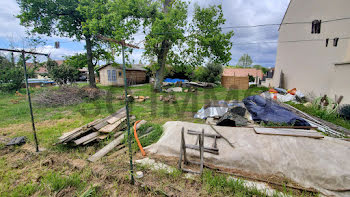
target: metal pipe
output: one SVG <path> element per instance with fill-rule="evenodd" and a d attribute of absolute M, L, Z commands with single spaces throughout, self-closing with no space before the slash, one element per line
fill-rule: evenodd
<path fill-rule="evenodd" d="M 0 51 L 7 51 L 11 52 L 24 53 L 22 52 L 31 54 L 36 55 L 41 55 L 48 56 L 48 54 L 41 53 L 35 52 L 30 52 L 22 50 L 7 49 L 1 48 L 0 47 Z"/>
<path fill-rule="evenodd" d="M 131 180 L 131 184 L 134 184 L 133 168 L 132 153 L 131 144 L 130 127 L 129 114 L 128 101 L 127 84 L 126 72 L 125 57 L 124 51 L 125 49 L 124 45 L 122 45 L 122 50 L 123 66 L 124 84 L 125 96 L 126 108 L 127 124 L 128 142 L 129 153 L 130 161 L 130 170 Z"/>
<path fill-rule="evenodd" d="M 39 152 L 38 142 L 37 138 L 35 125 L 33 113 L 31 100 L 29 87 L 28 84 L 28 78 L 26 66 L 25 56 L 25 52 L 23 49 L 22 54 L 23 62 L 24 72 L 26 87 L 27 94 L 29 105 L 31 118 L 32 124 L 32 126 L 34 138 L 36 148 L 36 152 Z"/>

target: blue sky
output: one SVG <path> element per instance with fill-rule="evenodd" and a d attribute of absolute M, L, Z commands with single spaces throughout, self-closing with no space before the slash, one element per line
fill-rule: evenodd
<path fill-rule="evenodd" d="M 224 15 L 227 20 L 225 26 L 255 25 L 260 24 L 280 23 L 288 6 L 289 0 L 211 0 L 207 1 L 199 0 L 192 0 L 189 8 L 192 8 L 195 2 L 201 6 L 207 6 L 211 4 L 222 4 Z M 252 57 L 254 64 L 259 64 L 268 67 L 273 67 L 275 62 L 277 43 L 259 44 L 235 45 L 235 43 L 240 43 L 266 41 L 277 41 L 278 37 L 278 26 L 265 27 L 242 29 L 233 29 L 236 35 L 230 40 L 234 43 L 231 50 L 232 56 L 231 65 L 235 65 L 242 54 L 247 53 Z M 0 48 L 7 48 L 11 46 L 20 49 L 24 48 L 26 49 L 31 48 L 25 40 L 26 34 L 26 29 L 19 24 L 19 20 L 15 17 L 20 10 L 15 0 L 0 0 L 0 23 L 2 27 L 0 30 Z M 73 55 L 76 53 L 84 52 L 84 42 L 75 42 L 71 39 L 67 38 L 40 36 L 46 40 L 46 44 L 35 49 L 37 52 L 50 53 L 52 58 L 57 60 L 61 59 L 65 56 Z M 142 56 L 143 50 L 135 50 L 130 60 L 137 63 L 141 60 L 145 61 Z M 60 41 L 62 46 L 58 49 L 54 48 L 54 41 Z M 135 43 L 143 39 L 142 34 L 135 36 Z M 115 59 L 120 62 L 120 56 Z M 192 14 L 192 9 L 190 9 L 189 14 Z M 228 31 L 231 29 L 225 29 L 222 31 Z"/>

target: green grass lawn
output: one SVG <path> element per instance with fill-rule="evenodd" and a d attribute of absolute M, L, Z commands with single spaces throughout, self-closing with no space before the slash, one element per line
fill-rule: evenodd
<path fill-rule="evenodd" d="M 39 143 L 39 146 L 48 149 L 38 155 L 24 148 L 28 144 L 32 147 L 33 143 L 32 130 L 28 104 L 25 96 L 19 96 L 13 93 L 0 94 L 0 137 L 7 137 L 24 136 L 28 137 L 29 142 L 21 147 L 14 147 L 10 148 L 0 147 L 0 196 L 126 196 L 153 196 L 157 194 L 144 187 L 136 187 L 129 184 L 130 177 L 128 172 L 129 164 L 128 154 L 114 155 L 118 151 L 113 151 L 96 163 L 85 164 L 80 168 L 75 168 L 75 161 L 86 162 L 87 158 L 113 139 L 109 138 L 99 143 L 89 146 L 70 147 L 63 145 L 52 146 L 63 133 L 74 129 L 99 118 L 103 118 L 123 107 L 125 103 L 115 97 L 123 95 L 123 87 L 100 87 L 108 92 L 107 96 L 93 101 L 87 100 L 79 104 L 67 106 L 46 107 L 34 102 L 33 109 Z M 259 94 L 266 89 L 252 88 L 248 90 L 227 90 L 221 87 L 210 89 L 200 89 L 196 92 L 182 93 L 174 93 L 177 103 L 165 103 L 159 100 L 160 94 L 167 97 L 168 93 L 154 93 L 149 85 L 129 87 L 129 94 L 136 96 L 150 96 L 151 99 L 142 102 L 134 102 L 130 104 L 130 112 L 139 120 L 143 119 L 149 122 L 140 128 L 141 133 L 150 125 L 155 131 L 140 141 L 144 147 L 157 141 L 162 133 L 162 126 L 165 122 L 176 120 L 195 122 L 203 122 L 203 120 L 194 119 L 193 115 L 208 101 L 219 100 L 241 100 L 247 96 Z M 251 188 L 244 188 L 241 184 L 230 182 L 225 182 L 222 176 L 218 177 L 208 171 L 204 175 L 203 179 L 193 181 L 184 179 L 182 174 L 176 178 L 146 171 L 142 181 L 161 189 L 178 188 L 189 195 L 200 196 L 224 195 L 249 196 L 263 196 L 265 195 Z M 33 98 L 51 87 L 40 89 L 31 89 Z M 139 150 L 135 142 L 132 146 L 134 151 Z M 25 95 L 25 89 L 19 92 Z"/>
<path fill-rule="evenodd" d="M 151 99 L 141 102 L 134 102 L 130 104 L 130 111 L 132 115 L 135 115 L 138 120 L 144 119 L 155 124 L 161 125 L 168 121 L 173 121 L 178 120 L 194 122 L 203 122 L 202 120 L 194 119 L 193 116 L 205 103 L 211 100 L 241 100 L 248 96 L 258 94 L 263 91 L 259 88 L 252 88 L 248 90 L 233 90 L 227 91 L 224 87 L 219 87 L 211 89 L 205 89 L 199 88 L 197 92 L 181 93 L 173 93 L 176 97 L 177 102 L 170 103 L 159 101 L 159 95 L 167 96 L 170 93 L 154 93 L 151 89 L 151 85 L 143 85 L 145 86 L 130 87 L 128 92 L 135 96 L 150 96 Z M 37 103 L 33 103 L 33 109 L 38 137 L 40 144 L 46 148 L 51 148 L 51 145 L 56 142 L 57 138 L 62 134 L 98 118 L 103 118 L 123 107 L 126 103 L 122 100 L 117 100 L 116 97 L 122 95 L 124 91 L 123 87 L 106 87 L 100 86 L 100 88 L 108 91 L 108 96 L 92 101 L 87 101 L 76 105 L 51 107 L 44 107 Z M 24 96 L 20 97 L 13 93 L 3 94 L 0 95 L 0 132 L 10 136 L 27 136 L 32 141 L 32 132 L 28 103 L 25 96 L 25 89 L 20 91 Z M 36 89 L 32 88 L 32 98 L 41 93 L 44 89 Z"/>

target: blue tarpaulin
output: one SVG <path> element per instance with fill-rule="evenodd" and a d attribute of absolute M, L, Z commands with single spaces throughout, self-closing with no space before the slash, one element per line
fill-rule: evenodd
<path fill-rule="evenodd" d="M 243 100 L 243 104 L 244 103 L 247 109 L 251 114 L 253 120 L 258 122 L 262 121 L 265 123 L 285 123 L 289 125 L 300 126 L 310 126 L 310 124 L 303 119 L 287 109 L 279 105 L 273 101 L 272 100 L 268 100 L 258 95 L 253 95 L 255 96 L 250 96 L 244 99 Z"/>
<path fill-rule="evenodd" d="M 187 80 L 175 78 L 174 79 L 170 78 L 166 78 L 165 80 L 164 78 L 164 82 L 173 83 L 175 83 L 179 81 L 184 82 Z"/>

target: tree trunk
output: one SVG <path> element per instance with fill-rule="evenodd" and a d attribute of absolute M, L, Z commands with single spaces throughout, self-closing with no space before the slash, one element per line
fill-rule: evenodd
<path fill-rule="evenodd" d="M 86 37 L 85 41 L 86 40 L 87 59 L 88 68 L 89 76 L 89 83 L 90 87 L 95 88 L 96 88 L 95 76 L 94 71 L 94 66 L 92 60 L 93 59 L 92 54 L 92 45 L 91 36 L 84 36 Z"/>
<path fill-rule="evenodd" d="M 159 67 L 156 72 L 156 77 L 155 81 L 154 90 L 157 92 L 161 92 L 162 90 L 162 83 L 164 79 L 164 74 L 166 59 L 166 55 L 168 54 L 161 54 L 159 55 L 158 56 L 158 63 Z"/>
<path fill-rule="evenodd" d="M 159 67 L 156 72 L 156 77 L 155 81 L 154 90 L 157 92 L 161 92 L 162 90 L 162 85 L 164 78 L 164 73 L 167 56 L 167 55 L 169 51 L 170 44 L 169 44 L 168 40 L 163 40 L 161 45 L 161 49 L 160 49 L 158 54 L 157 55 L 157 59 Z M 163 11 L 164 13 L 168 13 L 168 8 L 172 0 L 165 0 L 163 4 Z"/>

